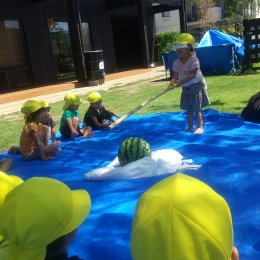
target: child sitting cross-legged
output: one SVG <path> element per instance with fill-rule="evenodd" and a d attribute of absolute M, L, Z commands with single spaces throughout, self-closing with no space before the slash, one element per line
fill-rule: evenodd
<path fill-rule="evenodd" d="M 44 102 L 32 100 L 28 100 L 22 105 L 21 111 L 24 115 L 25 121 L 25 125 L 22 131 L 20 138 L 20 152 L 25 160 L 35 160 L 33 159 L 49 160 L 53 159 L 53 156 L 58 152 L 59 148 L 57 144 L 49 144 L 49 139 L 50 135 L 48 126 L 47 126 L 42 123 L 45 119 L 45 113 Z"/>
<path fill-rule="evenodd" d="M 102 99 L 101 95 L 97 92 L 92 92 L 88 94 L 87 98 L 90 104 L 90 105 L 84 117 L 84 125 L 89 126 L 94 130 L 107 128 L 112 122 L 115 122 L 115 119 L 112 117 L 114 116 L 118 118 L 121 116 L 116 113 L 105 108 L 102 104 Z"/>
<path fill-rule="evenodd" d="M 89 137 L 93 137 L 92 128 L 89 126 L 82 128 L 80 128 L 80 116 L 78 112 L 79 106 L 82 102 L 82 101 L 77 94 L 71 93 L 67 93 L 64 99 L 65 103 L 63 107 L 63 114 L 61 118 L 60 128 L 60 132 L 63 138 L 66 139 L 73 139 L 77 137 L 77 136 L 81 136 L 83 138 Z"/>

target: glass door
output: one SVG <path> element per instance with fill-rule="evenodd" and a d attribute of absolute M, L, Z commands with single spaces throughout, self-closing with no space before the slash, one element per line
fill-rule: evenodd
<path fill-rule="evenodd" d="M 55 63 L 56 65 L 57 75 L 58 79 L 71 78 L 76 76 L 75 71 L 75 67 L 72 54 L 70 38 L 68 24 L 67 22 L 58 22 L 56 21 L 50 24 L 49 25 L 49 30 L 52 48 L 54 56 Z"/>
<path fill-rule="evenodd" d="M 24 86 L 30 84 L 30 75 L 26 60 L 25 50 L 22 35 L 22 31 L 18 20 L 0 20 L 0 90 L 11 87 L 17 87 Z"/>

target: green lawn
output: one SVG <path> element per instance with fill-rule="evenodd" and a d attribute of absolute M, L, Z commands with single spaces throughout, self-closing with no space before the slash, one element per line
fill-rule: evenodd
<path fill-rule="evenodd" d="M 249 74 L 251 75 L 237 76 L 214 76 L 206 77 L 208 88 L 208 93 L 211 103 L 209 107 L 217 110 L 223 112 L 240 113 L 242 109 L 246 104 L 250 96 L 259 91 L 260 89 L 260 74 Z M 114 87 L 106 91 L 100 91 L 103 98 L 103 102 L 106 107 L 115 111 L 122 115 L 128 112 L 154 95 L 160 92 L 168 86 L 169 81 L 154 79 L 156 80 L 145 80 L 123 86 Z M 24 123 L 23 116 L 19 111 L 5 116 L 0 116 L 0 125 L 1 123 L 0 133 L 1 137 L 0 142 L 0 149 L 3 150 L 7 149 L 12 144 L 18 144 L 20 133 Z M 138 111 L 138 114 L 152 113 L 170 111 L 180 111 L 179 104 L 181 89 L 174 89 L 161 96 L 142 109 Z M 63 102 L 52 103 L 51 113 L 54 119 L 57 122 L 56 129 L 59 129 L 59 122 L 62 111 Z M 82 119 L 88 106 L 87 102 L 82 104 L 79 111 Z M 81 97 L 86 100 L 86 96 Z"/>

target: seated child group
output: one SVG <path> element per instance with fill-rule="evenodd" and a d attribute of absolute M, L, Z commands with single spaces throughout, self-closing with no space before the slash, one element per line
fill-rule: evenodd
<path fill-rule="evenodd" d="M 37 159 L 46 160 L 51 160 L 55 154 L 59 151 L 59 142 L 56 138 L 55 123 L 50 114 L 50 106 L 45 100 L 28 100 L 21 106 L 21 112 L 24 114 L 25 124 L 20 137 L 20 145 L 18 146 L 13 145 L 9 150 L 9 154 L 21 154 L 24 160 L 33 160 Z M 90 105 L 84 116 L 83 126 L 81 128 L 80 117 L 78 110 L 82 101 L 77 94 L 71 93 L 66 94 L 64 98 L 63 113 L 61 117 L 60 126 L 59 130 L 63 140 L 74 139 L 77 137 L 88 138 L 93 137 L 93 130 L 101 129 L 105 129 L 116 120 L 112 117 L 120 117 L 117 113 L 107 110 L 102 104 L 102 100 L 101 95 L 97 92 L 91 92 L 87 98 L 90 104 Z M 50 145 L 50 135 L 52 139 L 52 143 Z"/>

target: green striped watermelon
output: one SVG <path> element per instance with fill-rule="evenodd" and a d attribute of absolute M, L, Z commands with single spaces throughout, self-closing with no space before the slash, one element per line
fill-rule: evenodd
<path fill-rule="evenodd" d="M 121 165 L 122 166 L 147 156 L 151 156 L 151 150 L 150 146 L 147 141 L 141 138 L 137 137 L 132 137 L 127 139 L 123 142 L 119 148 L 118 153 L 118 158 Z"/>

